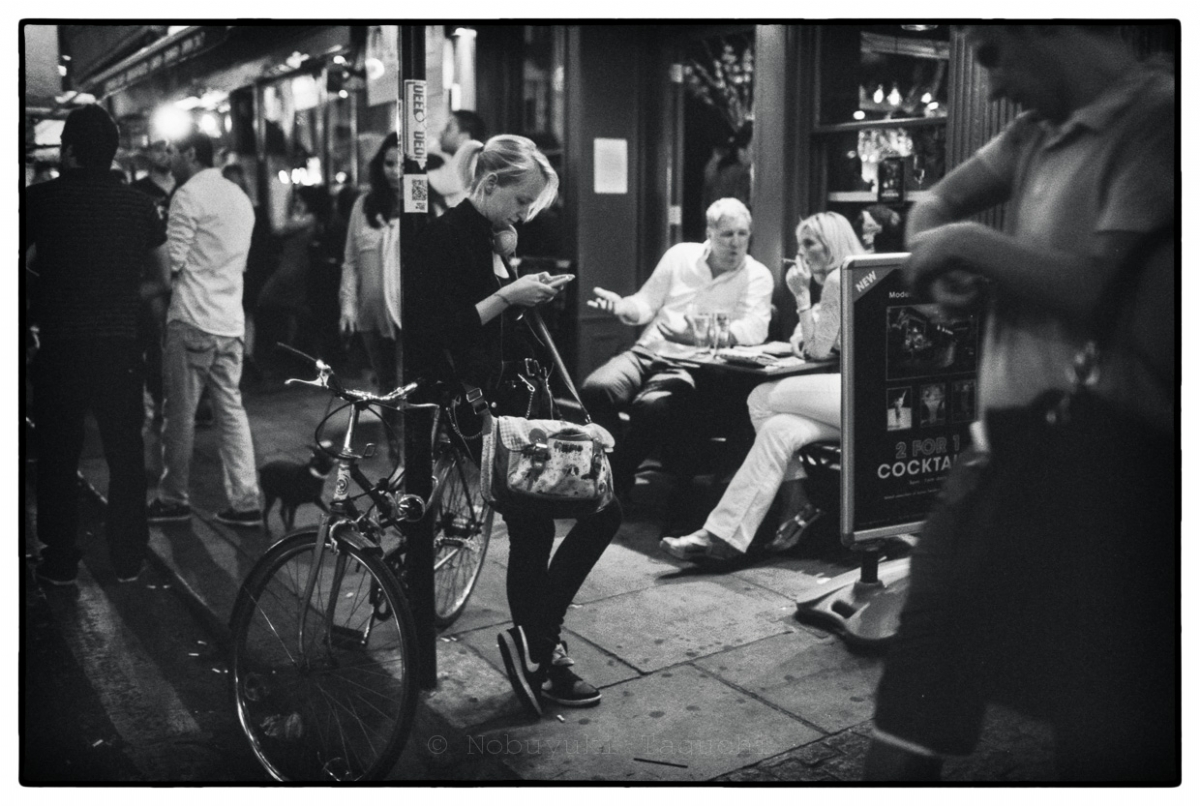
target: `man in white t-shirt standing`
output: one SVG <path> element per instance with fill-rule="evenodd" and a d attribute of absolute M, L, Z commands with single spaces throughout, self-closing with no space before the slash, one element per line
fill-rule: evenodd
<path fill-rule="evenodd" d="M 172 144 L 172 170 L 177 182 L 168 217 L 168 246 L 172 275 L 172 300 L 168 310 L 164 354 L 165 413 L 163 431 L 164 468 L 157 499 L 148 506 L 149 522 L 181 521 L 190 518 L 188 475 L 194 440 L 194 415 L 202 390 L 207 387 L 214 406 L 219 433 L 223 483 L 229 507 L 216 515 L 218 520 L 236 526 L 256 527 L 262 520 L 251 431 L 239 391 L 244 346 L 243 279 L 255 218 L 253 208 L 245 193 L 213 167 L 213 147 L 208 137 L 195 129 Z"/>

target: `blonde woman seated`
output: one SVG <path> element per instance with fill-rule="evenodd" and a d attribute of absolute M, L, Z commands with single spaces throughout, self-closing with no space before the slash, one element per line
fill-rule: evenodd
<path fill-rule="evenodd" d="M 803 485 L 804 472 L 797 459 L 797 450 L 818 440 L 840 439 L 841 375 L 836 373 L 797 376 L 761 384 L 747 398 L 750 417 L 757 434 L 754 445 L 702 529 L 685 536 L 664 538 L 659 547 L 676 558 L 694 561 L 720 561 L 744 556 L 778 492 L 783 495 L 788 515 L 766 550 L 783 552 L 801 542 L 821 513 L 810 503 Z M 796 230 L 799 247 L 798 261 L 784 279 L 796 298 L 799 322 L 790 342 L 795 355 L 821 360 L 839 354 L 841 341 L 840 298 L 840 266 L 848 256 L 865 253 L 849 222 L 838 213 L 824 212 L 802 220 Z M 810 283 L 824 286 L 819 304 L 811 305 Z"/>

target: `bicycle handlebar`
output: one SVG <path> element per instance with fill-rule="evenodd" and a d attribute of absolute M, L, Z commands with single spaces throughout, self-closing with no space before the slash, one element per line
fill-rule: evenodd
<path fill-rule="evenodd" d="M 283 343 L 277 343 L 277 346 L 307 360 L 314 364 L 318 372 L 318 377 L 314 380 L 308 380 L 292 378 L 285 381 L 286 385 L 300 384 L 328 390 L 336 396 L 350 403 L 357 404 L 376 404 L 392 408 L 438 408 L 436 403 L 417 404 L 407 403 L 406 399 L 425 383 L 421 379 L 402 386 L 382 395 L 362 390 L 348 389 L 343 386 L 331 367 L 319 358 L 315 358 Z"/>

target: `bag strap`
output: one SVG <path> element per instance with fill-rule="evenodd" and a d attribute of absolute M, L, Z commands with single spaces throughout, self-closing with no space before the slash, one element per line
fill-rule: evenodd
<path fill-rule="evenodd" d="M 455 377 L 463 389 L 466 401 L 476 416 L 480 417 L 483 428 L 482 433 L 489 433 L 492 428 L 492 414 L 488 403 L 481 389 L 463 380 L 457 371 L 452 355 L 448 349 L 443 349 L 443 354 Z M 460 437 L 467 438 L 460 433 Z"/>
<path fill-rule="evenodd" d="M 538 310 L 530 308 L 525 312 L 525 320 L 530 328 L 550 353 L 553 363 L 567 388 L 578 404 L 588 425 L 593 423 L 572 380 Z"/>

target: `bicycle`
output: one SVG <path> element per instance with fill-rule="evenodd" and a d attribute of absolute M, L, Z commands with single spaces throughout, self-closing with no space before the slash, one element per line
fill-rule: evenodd
<path fill-rule="evenodd" d="M 279 539 L 254 566 L 238 593 L 230 623 L 232 639 L 232 680 L 239 721 L 260 763 L 279 781 L 348 781 L 377 779 L 391 770 L 410 734 L 417 697 L 415 628 L 404 585 L 405 524 L 433 517 L 435 541 L 435 593 L 439 623 L 449 623 L 461 613 L 479 575 L 492 525 L 492 510 L 478 493 L 478 472 L 467 453 L 446 435 L 441 415 L 451 409 L 438 404 L 408 402 L 420 384 L 409 384 L 383 396 L 344 388 L 327 364 L 314 358 L 318 379 L 287 381 L 324 388 L 347 403 L 324 417 L 317 432 L 339 412 L 350 410 L 342 446 L 336 455 L 337 481 L 329 512 L 317 527 L 300 528 Z M 373 406 L 434 409 L 434 486 L 428 502 L 402 491 L 402 472 L 371 484 L 357 463 L 367 455 L 354 451 L 353 442 L 360 412 Z M 373 506 L 361 513 L 354 500 L 366 496 Z M 352 497 L 351 480 L 363 491 Z"/>

